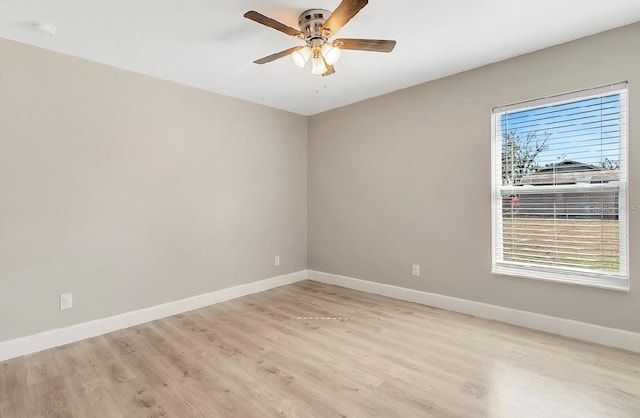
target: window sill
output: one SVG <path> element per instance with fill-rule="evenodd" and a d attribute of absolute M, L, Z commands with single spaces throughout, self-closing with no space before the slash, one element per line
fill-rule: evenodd
<path fill-rule="evenodd" d="M 492 269 L 491 273 L 495 275 L 516 277 L 567 284 L 593 287 L 610 290 L 629 292 L 630 288 L 628 279 L 620 277 L 599 277 L 594 275 L 593 277 L 585 276 L 568 272 L 549 272 L 541 271 L 519 267 L 503 266 L 497 266 Z"/>

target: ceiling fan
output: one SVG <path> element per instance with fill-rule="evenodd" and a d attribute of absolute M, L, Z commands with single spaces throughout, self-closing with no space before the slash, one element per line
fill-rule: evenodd
<path fill-rule="evenodd" d="M 334 65 L 340 57 L 342 50 L 356 50 L 378 52 L 391 52 L 396 44 L 396 40 L 352 39 L 337 39 L 330 41 L 333 36 L 367 4 L 369 0 L 343 0 L 333 13 L 323 9 L 313 9 L 303 12 L 299 17 L 299 30 L 291 27 L 254 11 L 250 11 L 244 14 L 244 17 L 304 41 L 307 45 L 294 47 L 269 55 L 253 62 L 257 64 L 265 64 L 286 56 L 291 55 L 294 62 L 299 68 L 304 68 L 308 61 L 312 61 L 312 74 L 317 75 L 327 76 L 335 73 Z"/>

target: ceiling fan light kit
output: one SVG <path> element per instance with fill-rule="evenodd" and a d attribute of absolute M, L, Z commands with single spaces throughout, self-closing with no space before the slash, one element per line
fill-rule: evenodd
<path fill-rule="evenodd" d="M 306 46 L 296 51 L 291 55 L 293 60 L 294 64 L 300 68 L 304 68 L 308 61 L 312 57 L 313 53 L 311 47 Z"/>
<path fill-rule="evenodd" d="M 321 53 L 325 60 L 328 65 L 333 65 L 339 61 L 341 54 L 341 50 L 337 47 L 328 42 L 326 42 L 321 49 Z"/>
<path fill-rule="evenodd" d="M 312 65 L 311 73 L 314 75 L 321 75 L 325 74 L 328 70 L 327 65 L 322 57 L 318 56 L 313 58 Z"/>
<path fill-rule="evenodd" d="M 294 64 L 300 68 L 304 68 L 308 62 L 312 61 L 311 74 L 327 76 L 335 73 L 334 65 L 341 58 L 341 49 L 357 50 L 375 52 L 392 52 L 397 41 L 387 40 L 355 39 L 337 39 L 331 42 L 330 38 L 334 35 L 365 6 L 368 4 L 368 0 L 343 0 L 333 13 L 323 9 L 310 9 L 301 14 L 298 21 L 299 30 L 288 26 L 255 11 L 246 12 L 244 17 L 304 41 L 306 46 L 295 47 L 267 56 L 255 61 L 256 64 L 264 64 L 286 56 L 291 55 Z"/>

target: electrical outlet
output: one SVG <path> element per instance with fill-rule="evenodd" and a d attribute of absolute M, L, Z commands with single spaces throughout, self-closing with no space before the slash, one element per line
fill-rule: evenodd
<path fill-rule="evenodd" d="M 280 264 L 280 256 L 275 256 L 274 260 L 274 264 L 275 266 L 279 266 Z"/>
<path fill-rule="evenodd" d="M 60 297 L 60 311 L 70 309 L 73 307 L 73 298 L 72 293 L 68 293 L 66 294 L 61 294 Z"/>
<path fill-rule="evenodd" d="M 420 277 L 420 265 L 414 265 L 416 264 L 412 265 L 412 276 L 416 277 Z"/>

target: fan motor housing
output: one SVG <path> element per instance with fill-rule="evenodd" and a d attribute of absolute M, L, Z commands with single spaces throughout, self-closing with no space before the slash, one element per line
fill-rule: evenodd
<path fill-rule="evenodd" d="M 305 34 L 305 40 L 312 44 L 314 40 L 323 42 L 327 39 L 322 32 L 322 26 L 331 15 L 330 11 L 322 9 L 311 9 L 302 13 L 299 17 L 299 30 Z"/>

